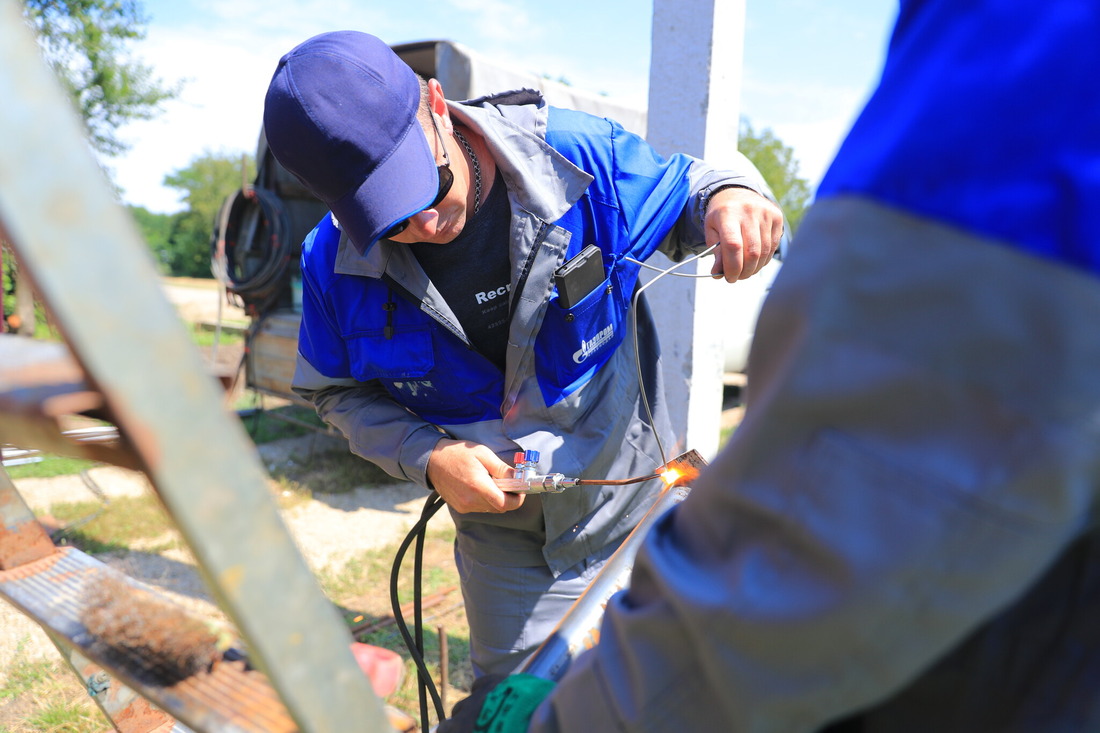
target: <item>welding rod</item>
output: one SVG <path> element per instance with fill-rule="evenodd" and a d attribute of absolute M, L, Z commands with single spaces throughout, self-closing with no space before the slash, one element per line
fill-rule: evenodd
<path fill-rule="evenodd" d="M 576 479 L 576 485 L 625 485 L 639 483 L 661 477 L 661 473 L 654 473 L 649 475 L 618 480 L 604 479 Z"/>

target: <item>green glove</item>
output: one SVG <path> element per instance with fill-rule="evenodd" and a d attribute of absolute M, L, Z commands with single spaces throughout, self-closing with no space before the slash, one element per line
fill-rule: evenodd
<path fill-rule="evenodd" d="M 524 733 L 535 710 L 555 686 L 555 682 L 525 674 L 517 674 L 512 676 L 490 675 L 476 679 L 470 696 L 455 705 L 450 718 L 441 722 L 436 733 Z"/>
<path fill-rule="evenodd" d="M 538 706 L 550 693 L 556 684 L 552 681 L 526 674 L 515 674 L 506 678 L 488 693 L 483 703 L 474 728 L 474 733 L 523 733 L 527 730 L 531 717 Z"/>

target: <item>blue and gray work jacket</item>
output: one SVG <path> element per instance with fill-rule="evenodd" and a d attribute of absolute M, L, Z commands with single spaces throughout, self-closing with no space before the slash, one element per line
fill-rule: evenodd
<path fill-rule="evenodd" d="M 704 247 L 702 205 L 717 186 L 733 184 L 764 192 L 767 188 L 752 164 L 739 155 L 735 171 L 719 171 L 685 154 L 663 158 L 640 138 L 605 118 L 547 106 L 536 92 L 525 90 L 449 106 L 454 119 L 482 135 L 507 186 L 510 209 L 510 319 L 505 371 L 475 350 L 449 307 L 407 247 L 383 239 L 363 253 L 327 218 L 308 235 L 302 251 L 303 312 L 295 390 L 314 403 L 321 417 L 348 436 L 352 451 L 394 475 L 427 486 L 426 467 L 433 446 L 446 435 L 487 445 L 508 463 L 518 450 L 538 450 L 541 470 L 577 477 L 619 479 L 651 473 L 662 463 L 652 426 L 646 421 L 634 353 L 635 326 L 644 388 L 667 452 L 675 449 L 663 400 L 656 334 L 645 305 L 631 312 L 640 261 L 660 250 L 676 260 Z M 497 564 L 548 565 L 557 574 L 624 535 L 636 523 L 658 486 L 643 484 L 623 487 L 581 487 L 554 495 L 530 496 L 519 510 L 503 515 L 455 514 L 460 550 Z M 569 310 L 559 305 L 553 272 L 590 243 L 601 249 L 606 282 Z"/>

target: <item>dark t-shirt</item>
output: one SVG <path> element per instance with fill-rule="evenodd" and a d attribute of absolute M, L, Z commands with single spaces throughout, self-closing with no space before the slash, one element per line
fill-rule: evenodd
<path fill-rule="evenodd" d="M 476 215 L 468 221 L 461 234 L 449 244 L 419 243 L 409 245 L 412 252 L 454 313 L 474 348 L 503 370 L 506 354 L 509 316 L 510 262 L 508 247 L 508 236 L 510 216 L 506 187 L 499 175 L 494 180 L 489 196 Z"/>

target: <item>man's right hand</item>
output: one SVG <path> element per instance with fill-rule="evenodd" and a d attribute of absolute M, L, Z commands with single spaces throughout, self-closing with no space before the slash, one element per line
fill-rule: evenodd
<path fill-rule="evenodd" d="M 432 486 L 450 507 L 460 513 L 482 512 L 499 513 L 515 510 L 524 502 L 525 494 L 505 493 L 495 485 L 493 478 L 511 478 L 512 468 L 487 447 L 477 443 L 444 438 L 437 443 L 429 459 L 427 474 Z"/>

